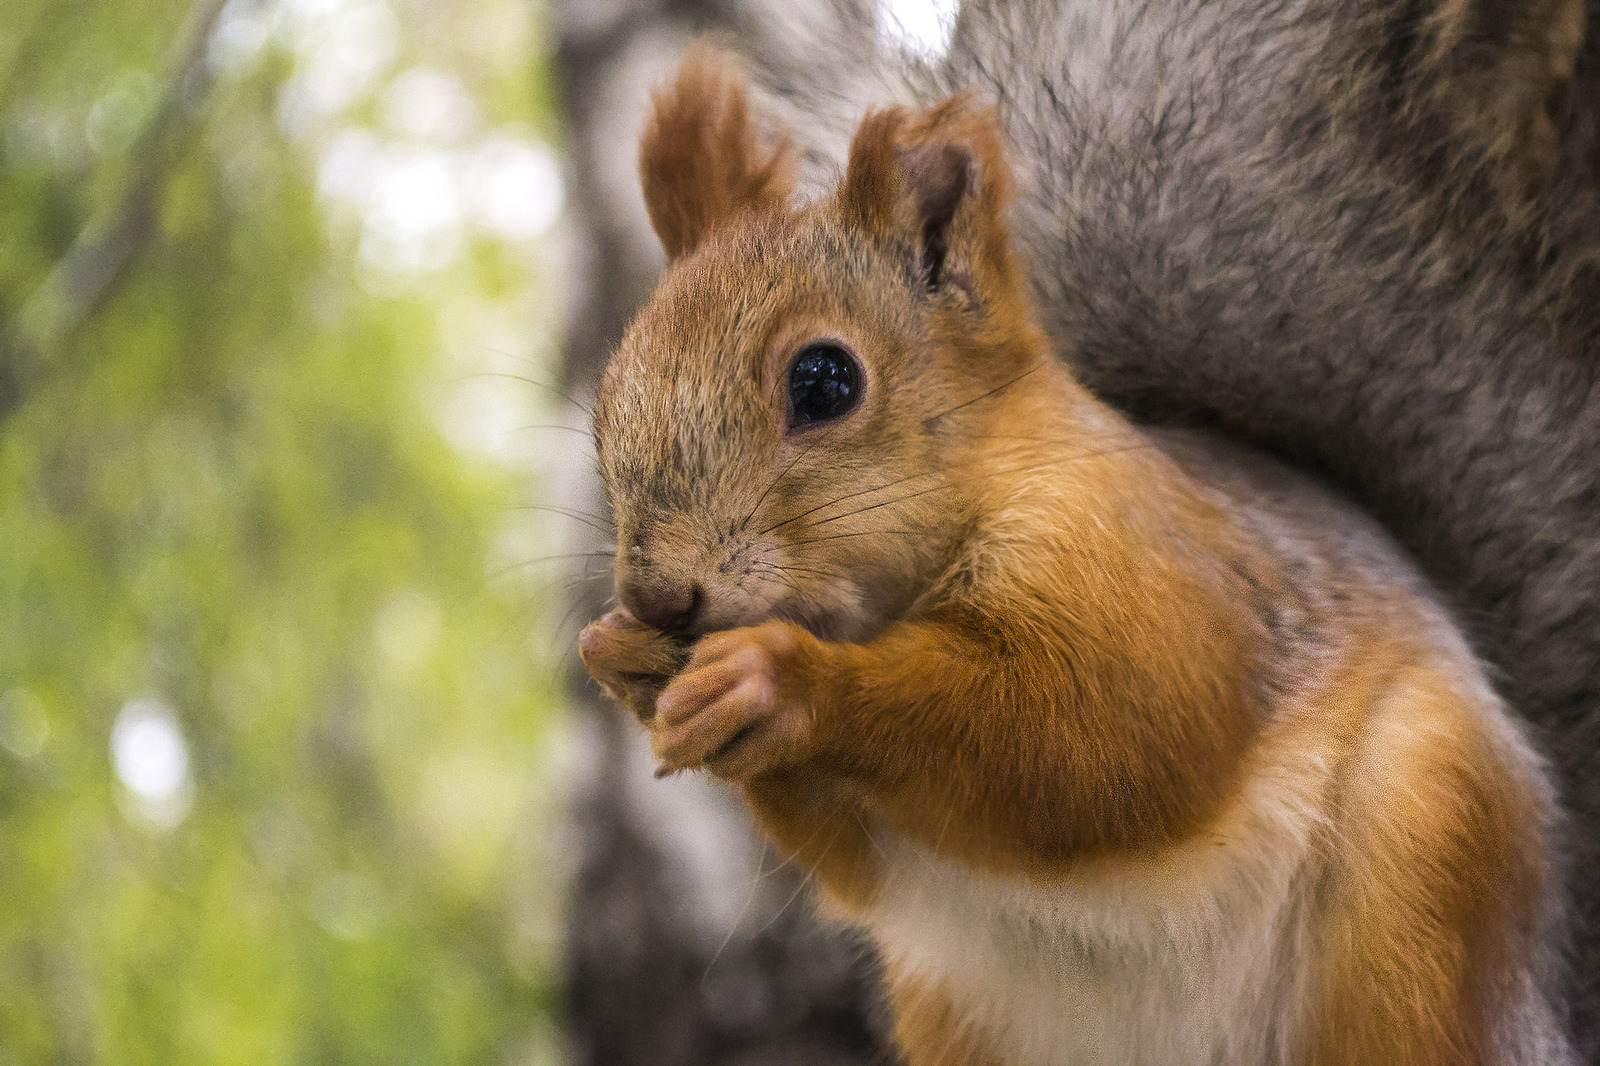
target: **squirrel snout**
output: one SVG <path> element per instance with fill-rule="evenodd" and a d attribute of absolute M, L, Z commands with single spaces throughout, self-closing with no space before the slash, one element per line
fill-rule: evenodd
<path fill-rule="evenodd" d="M 704 598 L 700 584 L 690 581 L 644 585 L 632 583 L 625 585 L 621 591 L 621 599 L 636 618 L 648 625 L 667 632 L 680 633 L 691 629 L 700 613 Z"/>

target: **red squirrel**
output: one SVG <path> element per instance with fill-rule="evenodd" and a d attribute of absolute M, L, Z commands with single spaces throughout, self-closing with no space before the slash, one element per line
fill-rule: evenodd
<path fill-rule="evenodd" d="M 735 784 L 776 846 L 815 874 L 828 906 L 871 938 L 884 962 L 897 1042 L 909 1064 L 1437 1064 L 1565 1062 L 1572 1056 L 1548 997 L 1552 797 L 1545 770 L 1503 708 L 1437 597 L 1377 527 L 1317 485 L 1268 460 L 1195 434 L 1139 428 L 1079 386 L 1039 329 L 1006 222 L 1009 174 L 993 115 L 961 96 L 921 113 L 882 109 L 863 119 L 833 195 L 793 204 L 793 150 L 758 126 L 741 82 L 714 53 L 696 52 L 658 97 L 640 143 L 643 191 L 670 267 L 608 366 L 593 413 L 598 458 L 617 524 L 616 585 L 623 606 L 585 629 L 579 647 L 590 673 L 644 724 L 663 773 L 702 769 Z"/>

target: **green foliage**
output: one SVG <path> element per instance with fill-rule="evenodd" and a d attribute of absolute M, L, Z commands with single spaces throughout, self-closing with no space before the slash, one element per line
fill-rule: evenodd
<path fill-rule="evenodd" d="M 487 453 L 448 434 L 452 405 L 482 382 L 479 372 L 527 362 L 451 334 L 446 323 L 492 317 L 538 355 L 542 242 L 464 225 L 427 239 L 461 244 L 423 265 L 368 255 L 377 223 L 361 214 L 372 198 L 317 192 L 339 136 L 369 131 L 378 144 L 450 162 L 500 128 L 534 144 L 545 120 L 529 14 L 520 2 L 230 5 L 186 75 L 171 49 L 204 10 L 168 0 L 5 0 L 0 49 L 0 375 L 16 379 L 0 423 L 0 1063 L 410 1063 L 554 1061 L 543 809 L 555 659 L 528 636 L 545 591 L 497 571 L 540 538 L 514 506 L 539 456 L 521 437 Z M 340 100 L 296 119 L 289 104 L 322 49 L 349 45 L 327 22 L 354 12 L 395 38 Z M 425 66 L 477 108 L 428 132 L 395 133 L 385 96 L 406 71 Z M 52 270 L 132 213 L 144 219 L 98 260 L 117 269 L 101 293 L 51 288 Z M 159 129 L 161 102 L 180 101 Z"/>

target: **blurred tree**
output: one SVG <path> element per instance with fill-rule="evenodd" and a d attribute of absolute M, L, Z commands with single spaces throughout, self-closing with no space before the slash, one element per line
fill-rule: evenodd
<path fill-rule="evenodd" d="M 555 875 L 546 838 L 555 633 L 529 619 L 547 598 L 528 560 L 552 538 L 513 499 L 564 453 L 517 424 L 535 418 L 539 398 L 510 376 L 534 376 L 548 337 L 547 230 L 561 204 L 534 15 L 519 1 L 334 0 L 77 3 L 5 0 L 0 37 L 0 900 L 0 1063 L 559 1062 L 550 953 Z"/>

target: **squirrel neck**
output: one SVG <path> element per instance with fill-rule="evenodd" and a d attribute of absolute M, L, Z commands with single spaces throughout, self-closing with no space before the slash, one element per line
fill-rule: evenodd
<path fill-rule="evenodd" d="M 1255 572 L 1272 563 L 1239 523 L 1238 504 L 1203 485 L 1179 466 L 1154 438 L 1078 384 L 1061 363 L 1048 358 L 1026 388 L 1014 390 L 974 428 L 970 446 L 976 451 L 961 464 L 984 475 L 971 480 L 970 513 L 975 516 L 960 563 L 982 587 L 977 602 L 1000 603 L 1023 618 L 1035 612 L 1064 615 L 1084 634 L 1135 628 L 1145 635 L 1167 630 L 1174 646 L 1182 646 L 1199 621 L 1227 630 L 1248 626 L 1248 613 L 1239 608 L 1239 569 Z"/>
<path fill-rule="evenodd" d="M 1128 772 L 1146 783 L 1130 801 L 1141 807 L 1106 825 L 1100 846 L 1123 847 L 1175 839 L 1208 820 L 1230 794 L 1262 717 L 1255 680 L 1267 651 L 1240 576 L 1273 565 L 1242 531 L 1230 506 L 1186 474 L 1144 433 L 1072 380 L 1065 367 L 1051 357 L 1031 386 L 995 405 L 973 441 L 984 477 L 973 502 L 978 519 L 956 569 L 955 615 L 977 615 L 977 629 L 1002 635 L 1026 656 L 1044 656 L 1065 665 L 1057 708 L 1090 743 L 1130 746 Z"/>

